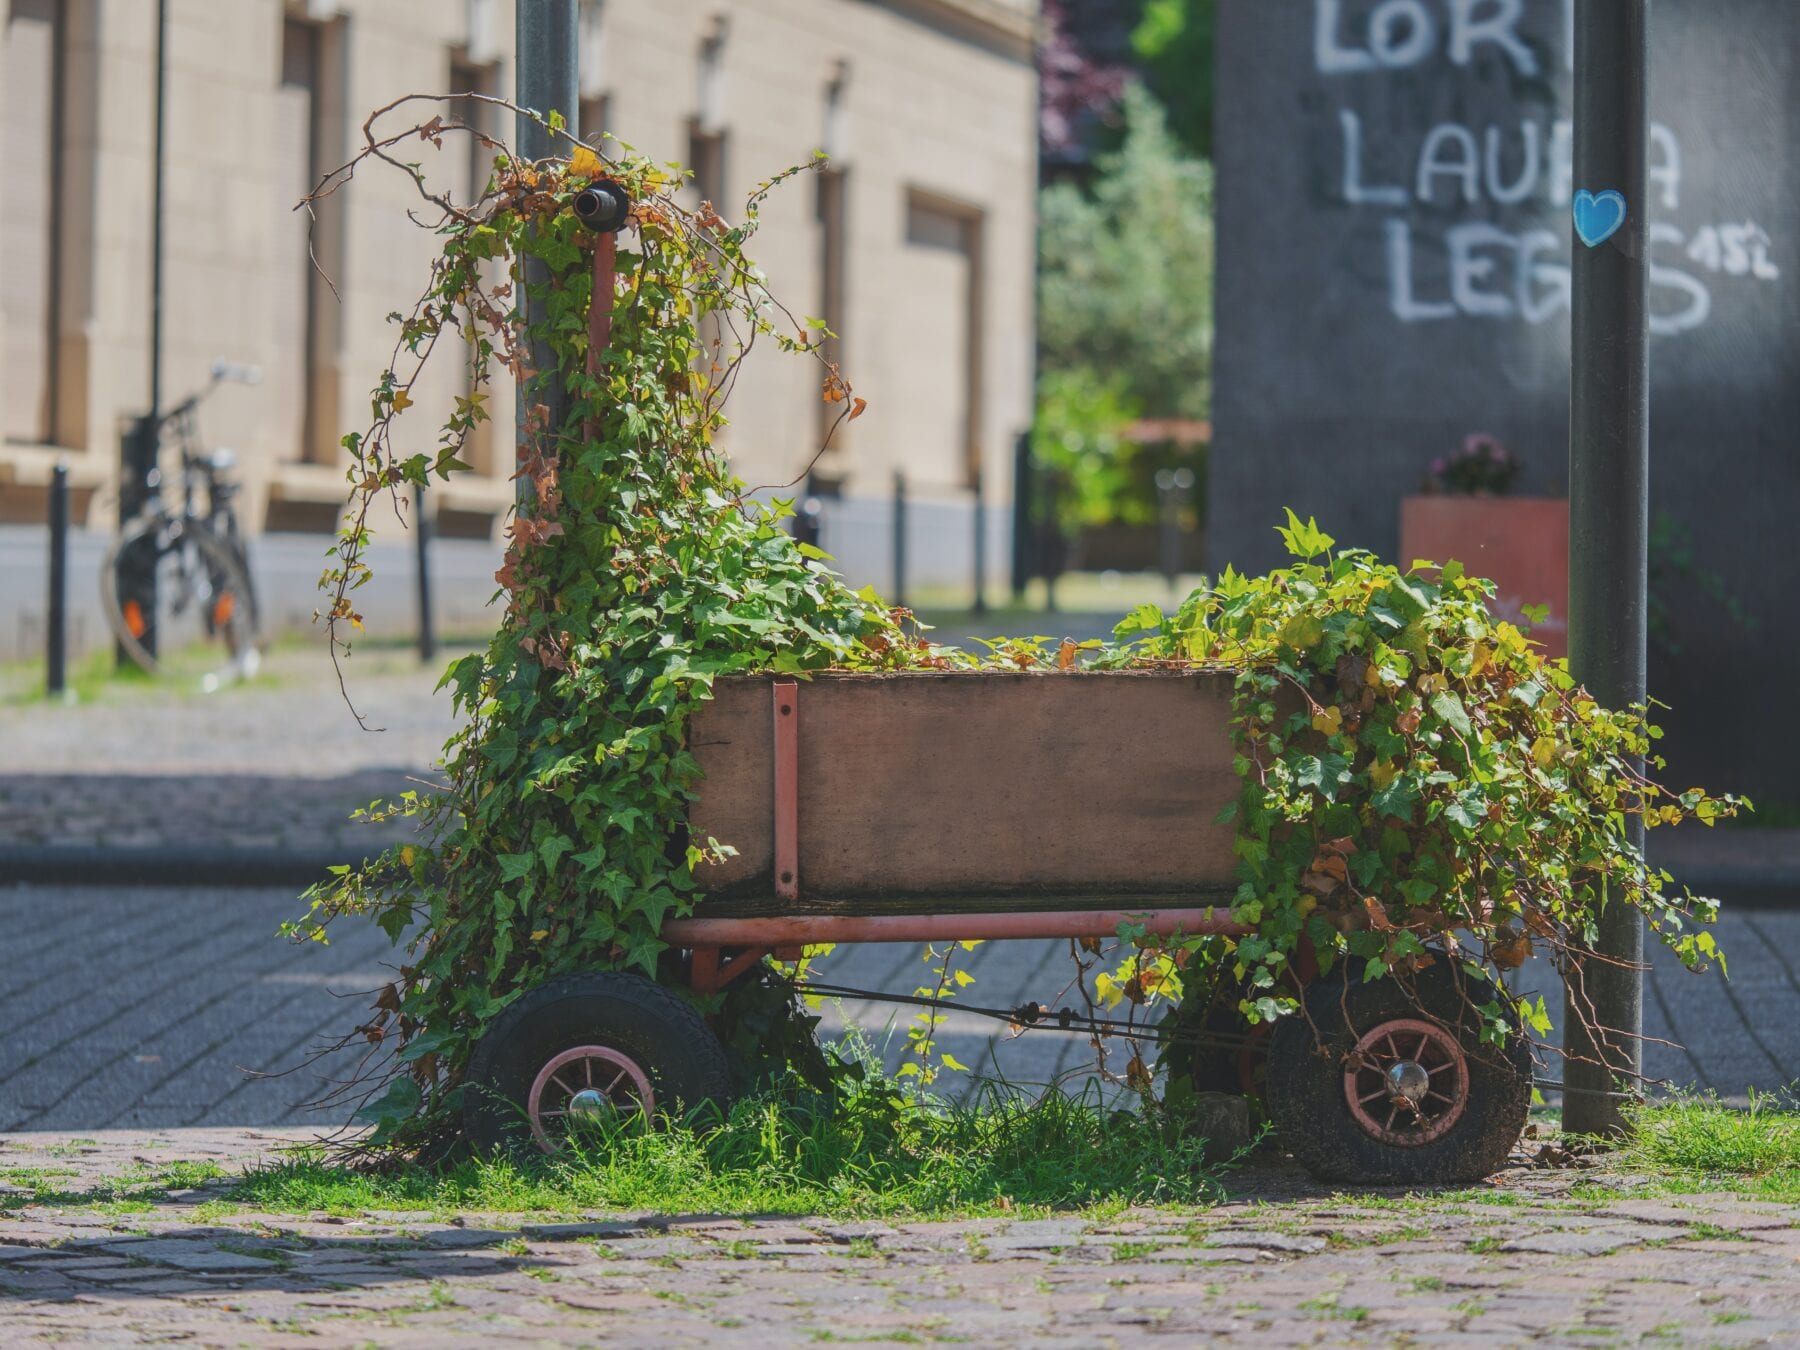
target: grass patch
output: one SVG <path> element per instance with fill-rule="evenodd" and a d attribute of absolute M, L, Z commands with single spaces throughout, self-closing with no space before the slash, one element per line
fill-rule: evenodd
<path fill-rule="evenodd" d="M 0 1211 L 29 1205 L 63 1209 L 89 1209 L 112 1214 L 142 1213 L 151 1209 L 159 1202 L 167 1200 L 171 1192 L 191 1189 L 218 1181 L 226 1175 L 215 1163 L 195 1161 L 181 1161 L 150 1167 L 130 1169 L 85 1187 L 71 1189 L 65 1178 L 77 1174 L 70 1168 L 15 1168 L 4 1170 L 4 1182 L 30 1192 L 0 1204 Z"/>
<path fill-rule="evenodd" d="M 1747 1197 L 1800 1202 L 1800 1115 L 1791 1096 L 1750 1093 L 1750 1106 L 1736 1109 L 1721 1102 L 1711 1093 L 1631 1109 L 1628 1116 L 1635 1133 L 1618 1157 L 1624 1167 L 1640 1166 L 1657 1174 L 1668 1189 L 1709 1190 L 1727 1189 Z"/>
<path fill-rule="evenodd" d="M 993 1085 L 967 1105 L 904 1098 L 895 1084 L 870 1079 L 831 1099 L 798 1088 L 742 1099 L 726 1115 L 704 1110 L 671 1127 L 650 1131 L 631 1118 L 577 1135 L 559 1157 L 520 1156 L 469 1160 L 433 1168 L 415 1165 L 385 1170 L 356 1169 L 304 1154 L 249 1172 L 225 1200 L 276 1212 L 356 1213 L 366 1209 L 554 1213 L 609 1211 L 817 1214 L 848 1217 L 903 1215 L 942 1217 L 1084 1209 L 1115 1211 L 1131 1205 L 1204 1206 L 1220 1198 L 1222 1169 L 1203 1160 L 1204 1143 L 1136 1113 L 1108 1109 L 1095 1093 L 1073 1098 L 1052 1091 L 1038 1098 Z"/>
<path fill-rule="evenodd" d="M 1732 1108 L 1721 1103 L 1711 1094 L 1635 1109 L 1629 1116 L 1637 1134 L 1631 1151 L 1659 1167 L 1698 1172 L 1723 1172 L 1754 1175 L 1800 1168 L 1800 1113 L 1794 1110 L 1788 1098 L 1752 1093 L 1748 1108 Z"/>

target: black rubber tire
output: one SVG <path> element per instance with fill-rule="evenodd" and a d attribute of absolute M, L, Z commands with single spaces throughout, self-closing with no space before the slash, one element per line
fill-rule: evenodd
<path fill-rule="evenodd" d="M 1458 973 L 1442 956 L 1405 986 L 1392 977 L 1366 983 L 1337 972 L 1310 985 L 1304 1003 L 1308 1017 L 1291 1016 L 1278 1023 L 1271 1038 L 1266 1083 L 1266 1104 L 1281 1141 L 1313 1175 L 1324 1181 L 1389 1186 L 1447 1185 L 1478 1182 L 1501 1169 L 1520 1137 L 1529 1112 L 1532 1077 L 1531 1050 L 1517 1030 L 1504 1047 L 1480 1044 L 1470 1003 L 1483 1004 L 1495 996 L 1491 986 Z M 1343 1062 L 1364 1032 L 1386 1019 L 1422 1016 L 1455 1033 L 1467 1060 L 1470 1095 L 1462 1115 L 1442 1137 L 1421 1145 L 1383 1143 L 1365 1131 L 1351 1113 L 1343 1087 Z"/>
<path fill-rule="evenodd" d="M 257 607 L 243 549 L 196 518 L 178 521 L 178 532 L 170 536 L 171 523 L 158 515 L 132 520 L 112 541 L 102 561 L 100 580 L 101 609 L 118 645 L 143 671 L 153 675 L 167 673 L 164 666 L 132 631 L 125 618 L 117 573 L 120 557 L 133 548 L 147 552 L 152 567 L 158 567 L 177 547 L 191 544 L 205 570 L 207 586 L 249 601 L 220 628 L 207 624 L 204 645 L 220 649 L 219 670 L 211 672 L 221 679 L 234 681 L 254 673 L 260 664 Z M 161 611 L 162 602 L 169 598 L 165 590 L 159 590 L 157 626 L 172 628 Z M 173 640 L 174 632 L 164 632 L 165 640 Z"/>
<path fill-rule="evenodd" d="M 1217 1037 L 1226 1044 L 1197 1043 L 1188 1048 L 1188 1074 L 1195 1091 L 1261 1097 L 1267 1049 L 1267 1027 L 1262 1035 L 1247 1021 L 1237 1006 L 1246 989 L 1233 983 L 1209 996 L 1195 1032 L 1202 1038 Z M 1230 1044 L 1247 1036 L 1252 1040 L 1243 1046 Z"/>
<path fill-rule="evenodd" d="M 537 1151 L 526 1113 L 530 1088 L 541 1067 L 560 1052 L 584 1044 L 603 1044 L 634 1059 L 649 1077 L 660 1119 L 676 1118 L 708 1101 L 725 1108 L 731 1097 L 731 1073 L 722 1045 L 699 1013 L 679 995 L 638 973 L 612 971 L 574 974 L 549 981 L 519 998 L 497 1018 L 472 1053 L 462 1097 L 463 1132 L 478 1153 Z"/>

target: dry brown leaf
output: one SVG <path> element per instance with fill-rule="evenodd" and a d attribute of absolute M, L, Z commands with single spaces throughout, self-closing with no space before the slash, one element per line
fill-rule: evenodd
<path fill-rule="evenodd" d="M 1371 927 L 1377 931 L 1388 932 L 1395 931 L 1395 927 L 1388 915 L 1385 907 L 1379 899 L 1373 896 L 1365 896 L 1363 902 Z"/>

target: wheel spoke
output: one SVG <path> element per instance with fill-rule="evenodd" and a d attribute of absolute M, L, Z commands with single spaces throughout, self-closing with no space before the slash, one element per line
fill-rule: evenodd
<path fill-rule="evenodd" d="M 1422 1063 L 1426 1048 L 1432 1044 L 1432 1037 L 1428 1034 L 1422 1034 L 1418 1049 L 1415 1053 L 1414 1060 Z"/>
<path fill-rule="evenodd" d="M 1384 1129 L 1392 1131 L 1398 1112 L 1398 1104 L 1391 1104 L 1390 1108 Z"/>
<path fill-rule="evenodd" d="M 562 1081 L 559 1075 L 552 1075 L 550 1081 L 560 1087 L 567 1096 L 572 1098 L 575 1094 L 575 1091 Z"/>
<path fill-rule="evenodd" d="M 568 1113 L 563 1110 L 555 1110 L 551 1111 L 541 1111 L 538 1113 L 541 1118 L 546 1118 L 562 1116 Z"/>
<path fill-rule="evenodd" d="M 1427 1093 L 1426 1101 L 1434 1097 L 1448 1105 L 1453 1103 L 1453 1098 L 1446 1094 L 1437 1091 L 1434 1089 Z"/>
<path fill-rule="evenodd" d="M 619 1072 L 611 1082 L 603 1090 L 603 1094 L 610 1097 L 613 1091 L 618 1085 L 623 1080 L 628 1076 L 628 1070 L 621 1068 Z"/>
<path fill-rule="evenodd" d="M 1358 1098 L 1359 1104 L 1366 1104 L 1372 1101 L 1386 1097 L 1388 1094 L 1386 1088 L 1379 1088 L 1374 1091 Z"/>

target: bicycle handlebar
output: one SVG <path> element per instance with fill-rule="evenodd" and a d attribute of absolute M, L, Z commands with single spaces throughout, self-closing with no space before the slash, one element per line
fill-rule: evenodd
<path fill-rule="evenodd" d="M 228 362 L 222 359 L 215 359 L 210 369 L 210 377 L 207 383 L 164 414 L 159 422 L 159 429 L 189 414 L 222 383 L 259 384 L 262 377 L 261 368 L 253 364 Z"/>

